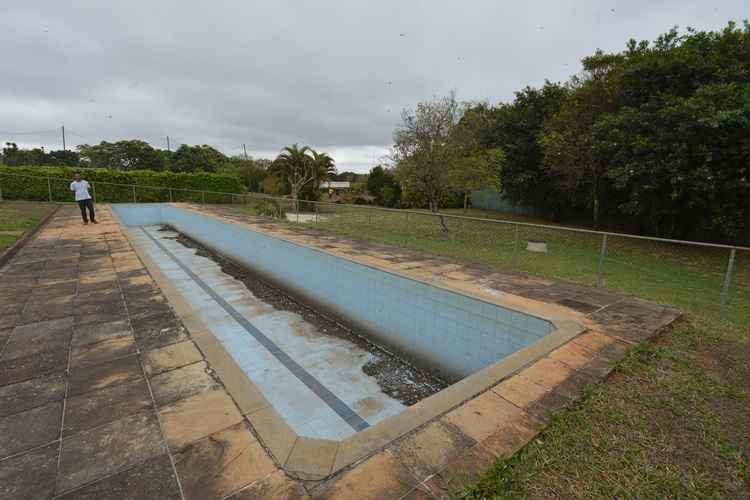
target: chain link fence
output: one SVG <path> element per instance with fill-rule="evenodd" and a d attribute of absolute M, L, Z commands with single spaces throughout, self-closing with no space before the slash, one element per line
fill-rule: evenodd
<path fill-rule="evenodd" d="M 126 203 L 179 202 L 205 204 L 220 207 L 236 215 L 270 218 L 278 222 L 315 228 L 326 233 L 354 239 L 403 247 L 411 250 L 450 257 L 461 261 L 487 265 L 493 268 L 611 289 L 677 306 L 697 314 L 729 320 L 738 324 L 750 324 L 750 248 L 735 246 L 673 240 L 507 220 L 478 218 L 452 214 L 299 200 L 256 194 L 239 194 L 150 186 L 92 182 L 92 192 L 95 202 Z M 0 174 L 0 198 L 69 202 L 73 200 L 69 188 L 70 180 L 24 176 L 28 185 L 19 193 L 3 192 L 5 176 L 16 174 Z"/>

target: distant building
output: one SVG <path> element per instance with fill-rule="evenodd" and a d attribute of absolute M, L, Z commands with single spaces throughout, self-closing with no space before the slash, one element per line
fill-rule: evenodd
<path fill-rule="evenodd" d="M 319 184 L 319 189 L 328 191 L 329 193 L 340 192 L 345 192 L 351 190 L 351 182 L 347 181 L 326 181 Z"/>

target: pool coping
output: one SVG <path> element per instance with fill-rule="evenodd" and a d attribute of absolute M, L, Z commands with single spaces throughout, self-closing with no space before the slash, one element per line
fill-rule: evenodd
<path fill-rule="evenodd" d="M 587 330 L 581 324 L 555 314 L 554 308 L 546 308 L 540 303 L 541 311 L 528 309 L 508 295 L 488 297 L 479 295 L 458 287 L 450 287 L 395 270 L 361 262 L 320 248 L 304 247 L 323 253 L 415 281 L 535 316 L 552 322 L 556 329 L 538 341 L 466 377 L 437 393 L 374 425 L 340 441 L 335 441 L 298 436 L 246 375 L 204 322 L 196 316 L 181 294 L 131 233 L 131 229 L 122 222 L 113 209 L 112 214 L 130 244 L 166 297 L 183 324 L 251 425 L 268 452 L 288 474 L 303 480 L 322 480 L 377 453 L 393 442 L 422 428 L 463 404 L 490 390 L 498 384 L 535 363 Z M 305 245 L 267 232 L 261 233 L 299 246 Z M 216 215 L 197 212 L 202 215 L 218 219 Z M 244 226 L 247 230 L 261 232 L 256 229 Z M 190 211 L 189 207 L 175 206 L 182 209 Z"/>

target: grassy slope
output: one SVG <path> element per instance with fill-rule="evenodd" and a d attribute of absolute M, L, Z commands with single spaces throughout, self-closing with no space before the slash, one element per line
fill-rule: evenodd
<path fill-rule="evenodd" d="M 497 463 L 481 482 L 459 495 L 466 498 L 746 498 L 750 493 L 750 416 L 750 380 L 748 332 L 727 328 L 720 330 L 688 320 L 680 323 L 651 343 L 644 344 L 630 353 L 606 383 L 591 387 L 583 401 L 557 415 L 548 428 L 514 457 Z"/>
<path fill-rule="evenodd" d="M 562 411 L 542 434 L 513 458 L 498 463 L 479 484 L 460 495 L 469 498 L 598 498 L 607 497 L 630 498 L 737 498 L 750 496 L 750 301 L 750 256 L 739 252 L 729 311 L 731 322 L 718 323 L 718 303 L 728 252 L 610 237 L 605 265 L 605 285 L 634 295 L 680 306 L 687 317 L 659 338 L 632 351 L 606 383 L 592 387 L 576 407 Z M 333 234 L 406 247 L 469 262 L 483 263 L 502 270 L 516 269 L 536 275 L 594 285 L 601 238 L 552 230 L 520 230 L 519 240 L 546 239 L 551 252 L 545 256 L 519 251 L 514 265 L 514 226 L 508 225 L 447 221 L 448 234 L 430 217 L 358 210 L 342 209 L 335 213 L 320 214 L 316 227 Z M 474 211 L 474 216 L 498 215 Z M 510 216 L 518 221 L 543 222 Z M 252 208 L 235 208 L 253 213 Z"/>
<path fill-rule="evenodd" d="M 0 203 L 0 233 L 5 232 L 25 232 L 34 228 L 39 222 L 53 207 L 53 205 L 44 203 L 19 201 L 4 201 Z M 0 252 L 12 246 L 21 235 L 6 235 L 0 234 Z"/>

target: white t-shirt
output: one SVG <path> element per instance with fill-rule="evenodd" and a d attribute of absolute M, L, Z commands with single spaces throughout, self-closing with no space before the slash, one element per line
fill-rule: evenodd
<path fill-rule="evenodd" d="M 89 183 L 85 179 L 80 181 L 73 181 L 70 185 L 70 190 L 75 193 L 75 200 L 77 201 L 90 199 L 91 197 L 88 191 L 90 187 Z"/>

